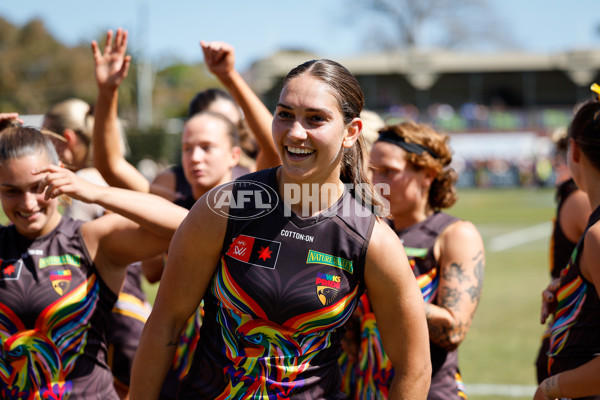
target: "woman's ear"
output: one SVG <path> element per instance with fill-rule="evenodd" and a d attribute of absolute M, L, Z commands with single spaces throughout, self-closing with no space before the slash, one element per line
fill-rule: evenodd
<path fill-rule="evenodd" d="M 230 167 L 232 168 L 239 164 L 240 159 L 242 151 L 240 146 L 233 146 L 231 152 Z"/>
<path fill-rule="evenodd" d="M 436 171 L 432 169 L 426 169 L 422 172 L 424 172 L 426 186 L 429 188 L 436 177 Z"/>
<path fill-rule="evenodd" d="M 360 136 L 362 129 L 362 120 L 359 118 L 354 118 L 347 126 L 345 132 L 345 136 L 343 142 L 343 148 L 351 148 Z"/>
<path fill-rule="evenodd" d="M 575 163 L 579 163 L 580 161 L 581 155 L 581 151 L 578 145 L 574 140 L 575 139 L 570 138 L 569 141 L 569 151 L 571 154 L 572 159 Z"/>
<path fill-rule="evenodd" d="M 77 135 L 73 130 L 69 129 L 65 129 L 62 134 L 62 135 L 66 140 L 69 149 L 73 149 L 77 143 L 78 139 Z"/>

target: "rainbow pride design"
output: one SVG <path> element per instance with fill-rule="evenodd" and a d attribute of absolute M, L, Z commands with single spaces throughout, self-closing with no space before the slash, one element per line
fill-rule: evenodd
<path fill-rule="evenodd" d="M 560 353 L 563 349 L 569 335 L 570 329 L 575 323 L 578 317 L 587 295 L 587 284 L 578 276 L 568 283 L 562 283 L 557 293 L 557 299 L 558 305 L 555 313 L 550 335 L 549 360 L 548 369 L 550 370 L 553 361 L 552 357 Z M 562 279 L 567 275 L 577 257 L 578 247 L 573 252 L 570 263 L 561 271 Z"/>
<path fill-rule="evenodd" d="M 306 383 L 304 374 L 308 369 L 313 358 L 322 350 L 331 347 L 330 335 L 333 329 L 343 326 L 350 316 L 357 300 L 358 287 L 337 301 L 321 309 L 295 316 L 280 325 L 270 321 L 264 311 L 231 277 L 223 257 L 211 286 L 211 292 L 222 302 L 216 320 L 221 325 L 226 355 L 231 362 L 223 371 L 229 378 L 229 384 L 217 399 L 235 398 L 240 399 L 287 398 L 302 390 Z"/>
<path fill-rule="evenodd" d="M 188 373 L 191 366 L 200 335 L 200 328 L 202 324 L 203 312 L 203 302 L 196 311 L 188 320 L 180 337 L 179 343 L 175 355 L 173 365 L 173 369 L 177 371 L 177 375 L 180 380 L 184 378 Z"/>
<path fill-rule="evenodd" d="M 33 400 L 42 399 L 67 400 L 72 390 L 72 383 L 65 379 L 72 370 L 79 355 L 83 353 L 87 340 L 87 331 L 90 319 L 96 307 L 99 291 L 95 276 L 91 276 L 88 280 L 47 307 L 38 317 L 33 329 L 27 329 L 16 314 L 0 302 L 0 382 L 0 398 L 5 399 Z"/>

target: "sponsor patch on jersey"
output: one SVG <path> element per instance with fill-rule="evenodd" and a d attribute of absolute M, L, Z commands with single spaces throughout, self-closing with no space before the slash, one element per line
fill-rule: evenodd
<path fill-rule="evenodd" d="M 408 257 L 425 258 L 427 254 L 429 249 L 427 248 L 422 248 L 404 247 L 404 249 Z"/>
<path fill-rule="evenodd" d="M 53 289 L 61 296 L 65 294 L 69 290 L 72 277 L 71 276 L 71 270 L 58 270 L 50 272 L 50 278 L 52 285 Z"/>
<path fill-rule="evenodd" d="M 6 260 L 0 259 L 0 280 L 18 280 L 22 269 L 23 263 L 22 259 L 10 260 Z"/>
<path fill-rule="evenodd" d="M 276 241 L 272 241 L 260 238 L 244 235 L 238 235 L 233 241 L 226 254 L 232 258 L 246 263 L 265 268 L 274 269 L 276 265 L 278 255 L 281 243 Z"/>
<path fill-rule="evenodd" d="M 332 303 L 337 297 L 340 290 L 341 284 L 341 276 L 334 275 L 318 272 L 316 279 L 316 287 L 317 295 L 321 303 L 326 306 Z"/>
<path fill-rule="evenodd" d="M 353 273 L 353 261 L 344 258 L 331 255 L 312 250 L 309 250 L 306 263 L 309 264 L 320 264 L 332 266 L 343 270 L 351 274 Z"/>
<path fill-rule="evenodd" d="M 66 255 L 53 256 L 49 256 L 44 258 L 40 258 L 39 263 L 39 268 L 43 269 L 49 266 L 61 266 L 68 265 L 79 268 L 81 265 L 81 256 L 77 255 L 65 254 Z"/>

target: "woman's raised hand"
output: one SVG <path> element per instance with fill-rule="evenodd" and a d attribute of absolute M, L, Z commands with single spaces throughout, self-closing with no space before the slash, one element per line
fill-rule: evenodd
<path fill-rule="evenodd" d="M 101 52 L 97 42 L 93 40 L 91 45 L 95 64 L 95 73 L 96 79 L 99 89 L 115 90 L 123 80 L 127 76 L 131 60 L 131 56 L 126 54 L 128 34 L 126 30 L 119 28 L 116 32 L 113 43 L 113 30 L 108 30 L 106 37 L 106 41 L 104 53 Z"/>
<path fill-rule="evenodd" d="M 226 78 L 228 74 L 234 70 L 235 60 L 235 54 L 233 46 L 227 43 L 218 41 L 212 42 L 201 41 L 200 44 L 203 50 L 205 62 L 211 73 L 221 78 Z"/>

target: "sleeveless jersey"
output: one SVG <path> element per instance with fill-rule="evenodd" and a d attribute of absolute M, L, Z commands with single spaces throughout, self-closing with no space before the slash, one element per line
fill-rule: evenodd
<path fill-rule="evenodd" d="M 554 319 L 551 330 L 548 368 L 548 372 L 552 375 L 575 368 L 596 357 L 600 352 L 600 300 L 593 283 L 584 278 L 580 271 L 580 256 L 583 250 L 585 234 L 590 227 L 600 219 L 600 207 L 594 211 L 590 217 L 584 234 L 578 243 L 566 268 L 561 271 L 560 284 L 557 294 L 558 305 L 554 315 Z"/>
<path fill-rule="evenodd" d="M 353 399 L 387 398 L 388 388 L 394 375 L 392 366 L 382 346 L 374 314 L 370 306 L 367 294 L 362 297 L 356 313 L 354 322 L 358 331 L 354 336 L 360 339 L 359 353 L 356 362 L 351 361 L 348 354 L 343 354 L 340 361 L 344 377 L 342 389 Z M 435 259 L 433 250 L 435 242 L 443 230 L 458 219 L 441 212 L 436 212 L 423 221 L 400 231 L 396 231 L 403 244 L 412 269 L 415 275 L 425 301 L 435 304 L 439 282 L 439 265 Z M 432 368 L 432 379 L 428 399 L 438 399 L 442 400 L 466 398 L 458 367 L 457 350 L 449 352 L 430 341 Z"/>
<path fill-rule="evenodd" d="M 354 310 L 364 286 L 363 276 L 367 247 L 376 218 L 346 191 L 332 207 L 314 217 L 302 218 L 293 213 L 275 196 L 270 199 L 271 212 L 258 218 L 246 218 L 256 210 L 250 206 L 230 209 L 226 234 L 219 264 L 204 297 L 205 316 L 200 335 L 200 341 L 192 369 L 181 384 L 180 399 L 250 399 L 263 398 L 332 399 L 345 398 L 340 391 L 340 370 L 337 363 L 345 324 Z M 234 194 L 249 181 L 265 184 L 277 192 L 276 168 L 250 174 L 235 182 Z"/>
<path fill-rule="evenodd" d="M 81 237 L 80 228 L 83 222 L 62 218 L 61 222 L 51 233 L 33 240 L 28 239 L 19 234 L 13 226 L 0 228 L 0 342 L 0 399 L 86 399 L 119 399 L 113 387 L 113 378 L 106 361 L 105 331 L 108 317 L 117 299 L 116 295 L 106 286 L 97 273 Z"/>
<path fill-rule="evenodd" d="M 556 215 L 553 221 L 553 229 L 549 248 L 550 274 L 552 278 L 558 278 L 562 269 L 567 265 L 576 243 L 570 241 L 565 235 L 558 217 L 561 209 L 565 201 L 573 192 L 578 189 L 573 179 L 571 178 L 558 185 L 555 197 L 557 204 Z M 548 377 L 548 355 L 550 331 L 552 323 L 551 318 L 547 324 L 547 328 L 542 336 L 542 342 L 535 362 L 537 379 L 540 384 L 544 379 Z"/>
<path fill-rule="evenodd" d="M 556 193 L 557 209 L 557 215 L 554 220 L 553 233 L 552 231 L 550 250 L 550 266 L 551 276 L 554 278 L 559 278 L 561 269 L 565 267 L 569 261 L 571 255 L 576 243 L 572 242 L 566 237 L 558 219 L 558 216 L 563 205 L 566 200 L 573 192 L 577 190 L 577 186 L 572 178 L 558 185 Z"/>
<path fill-rule="evenodd" d="M 186 178 L 183 169 L 182 165 L 178 165 L 171 168 L 171 170 L 175 176 L 175 181 L 176 199 L 174 203 L 189 210 L 194 205 L 195 201 L 193 197 L 192 191 L 191 187 Z"/>

